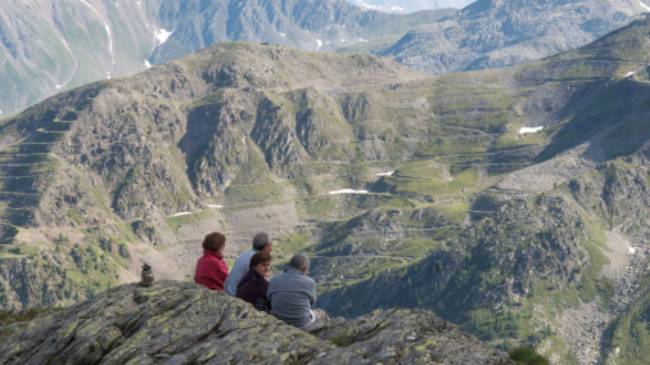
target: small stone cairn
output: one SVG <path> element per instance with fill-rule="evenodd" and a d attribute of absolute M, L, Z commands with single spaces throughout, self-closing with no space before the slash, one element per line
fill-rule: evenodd
<path fill-rule="evenodd" d="M 141 277 L 141 281 L 139 285 L 142 287 L 149 287 L 153 285 L 155 280 L 153 273 L 152 267 L 144 261 L 142 265 Z"/>

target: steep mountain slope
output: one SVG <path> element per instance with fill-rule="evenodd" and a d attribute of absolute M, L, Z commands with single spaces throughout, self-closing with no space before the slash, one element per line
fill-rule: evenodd
<path fill-rule="evenodd" d="M 0 114 L 11 114 L 61 90 L 73 88 L 92 81 L 131 74 L 158 63 L 191 53 L 217 42 L 233 40 L 245 40 L 277 43 L 310 50 L 329 49 L 342 45 L 368 42 L 387 37 L 393 41 L 409 29 L 432 22 L 450 11 L 433 11 L 407 15 L 387 14 L 365 11 L 339 0 L 317 1 L 302 0 L 282 1 L 211 1 L 147 0 L 137 1 L 111 0 L 55 1 L 27 0 L 5 4 L 0 10 L 0 94 Z"/>
<path fill-rule="evenodd" d="M 514 365 L 507 355 L 488 347 L 425 311 L 401 311 L 379 312 L 348 322 L 339 322 L 314 336 L 287 325 L 267 314 L 256 311 L 246 303 L 223 294 L 201 289 L 192 284 L 164 282 L 145 289 L 134 285 L 116 288 L 102 294 L 92 301 L 46 315 L 42 315 L 30 321 L 0 326 L 0 362 L 5 363 L 40 364 L 49 363 L 84 364 L 211 364 L 218 363 L 241 364 L 373 364 L 380 362 L 387 364 L 443 364 Z"/>
<path fill-rule="evenodd" d="M 156 24 L 156 14 L 151 10 L 155 7 L 133 1 L 123 2 L 92 0 L 76 1 L 26 0 L 15 2 L 6 2 L 0 9 L 0 111 L 5 114 L 14 113 L 35 102 L 60 90 L 75 87 L 91 81 L 132 73 L 144 69 L 145 61 L 157 43 L 154 35 Z"/>
<path fill-rule="evenodd" d="M 326 293 L 320 302 L 333 312 L 350 315 L 382 307 L 425 307 L 500 346 L 526 343 L 538 346 L 558 364 L 583 364 L 626 357 L 641 361 L 646 352 L 621 354 L 620 349 L 634 346 L 624 321 L 635 317 L 643 304 L 647 266 L 648 210 L 648 79 L 650 19 L 644 18 L 581 49 L 518 68 L 427 77 L 380 58 L 301 52 L 271 45 L 224 44 L 123 80 L 103 81 L 58 95 L 0 123 L 1 190 L 0 303 L 7 309 L 75 303 L 115 284 L 133 280 L 141 258 L 151 262 L 162 278 L 190 278 L 203 234 L 216 229 L 228 234 L 228 259 L 249 245 L 250 235 L 263 228 L 276 238 L 275 257 L 280 264 L 298 249 L 313 255 L 313 273 Z M 619 323 L 616 338 L 606 329 Z"/>
<path fill-rule="evenodd" d="M 399 62 L 423 71 L 439 74 L 448 72 L 509 66 L 571 50 L 583 45 L 626 24 L 634 17 L 650 9 L 644 2 L 635 0 L 588 0 L 566 1 L 562 0 L 538 1 L 479 0 L 455 14 L 408 33 L 394 45 L 376 53 L 394 58 Z"/>

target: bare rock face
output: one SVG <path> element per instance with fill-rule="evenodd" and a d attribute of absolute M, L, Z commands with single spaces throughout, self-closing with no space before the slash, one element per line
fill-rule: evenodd
<path fill-rule="evenodd" d="M 244 302 L 221 293 L 209 291 L 188 283 L 162 282 L 147 288 L 130 285 L 114 288 L 98 296 L 94 300 L 63 310 L 37 317 L 27 322 L 20 322 L 0 327 L 0 362 L 27 364 L 299 364 L 511 364 L 506 354 L 489 348 L 426 311 L 395 310 L 390 312 L 378 311 L 358 319 L 337 324 L 314 336 L 287 325 L 269 315 L 257 311 Z"/>

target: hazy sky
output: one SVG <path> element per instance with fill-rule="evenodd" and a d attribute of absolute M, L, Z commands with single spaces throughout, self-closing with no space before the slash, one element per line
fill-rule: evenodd
<path fill-rule="evenodd" d="M 433 9 L 449 7 L 462 8 L 475 0 L 347 0 L 355 4 L 363 7 L 381 11 L 394 12 L 411 12 L 426 9 Z"/>

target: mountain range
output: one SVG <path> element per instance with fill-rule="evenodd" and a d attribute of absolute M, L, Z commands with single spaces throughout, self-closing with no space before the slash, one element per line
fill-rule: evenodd
<path fill-rule="evenodd" d="M 312 273 L 319 282 L 320 304 L 334 314 L 352 317 L 379 308 L 401 307 L 427 309 L 491 344 L 507 348 L 521 344 L 534 345 L 558 364 L 639 364 L 647 362 L 648 264 L 650 181 L 648 130 L 650 18 L 645 17 L 578 50 L 512 68 L 430 76 L 375 56 L 305 52 L 269 44 L 224 43 L 125 79 L 105 80 L 64 92 L 0 122 L 0 306 L 9 310 L 74 304 L 121 283 L 135 281 L 141 260 L 151 263 L 158 278 L 180 280 L 191 277 L 203 234 L 216 229 L 228 235 L 227 259 L 247 248 L 254 231 L 269 230 L 276 241 L 274 256 L 278 268 L 299 249 L 313 257 Z"/>
<path fill-rule="evenodd" d="M 635 0 L 523 1 L 499 1 L 481 0 L 462 10 L 445 9 L 424 11 L 408 14 L 389 14 L 355 6 L 341 0 L 249 0 L 245 1 L 225 0 L 214 1 L 144 0 L 135 1 L 113 0 L 54 1 L 27 0 L 5 4 L 0 10 L 0 85 L 0 114 L 11 115 L 62 90 L 68 90 L 92 81 L 129 75 L 147 68 L 197 51 L 218 42 L 231 41 L 267 42 L 309 50 L 371 53 L 392 58 L 408 66 L 431 73 L 442 73 L 512 65 L 576 48 L 622 26 L 649 9 L 644 2 Z"/>
<path fill-rule="evenodd" d="M 59 91 L 73 88 L 92 81 L 128 75 L 145 69 L 151 65 L 191 53 L 217 42 L 233 40 L 243 40 L 276 43 L 309 50 L 332 49 L 337 46 L 368 42 L 385 37 L 396 39 L 409 29 L 431 22 L 450 11 L 434 11 L 402 15 L 380 13 L 361 9 L 341 0 L 210 1 L 146 0 L 135 1 L 111 0 L 54 1 L 28 0 L 4 5 L 0 10 L 0 83 L 4 86 L 0 90 L 0 113 L 11 114 Z"/>
<path fill-rule="evenodd" d="M 440 74 L 450 72 L 509 66 L 549 56 L 581 46 L 628 23 L 632 18 L 650 9 L 643 1 L 631 0 L 613 0 L 603 1 L 581 0 L 574 1 L 554 0 L 549 1 L 523 0 L 512 1 L 504 0 L 478 0 L 455 14 L 409 32 L 389 48 L 377 50 L 377 54 L 394 58 L 399 62 L 422 71 Z"/>

